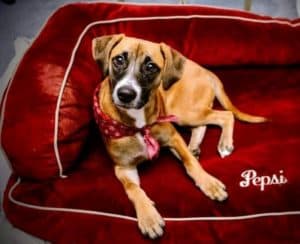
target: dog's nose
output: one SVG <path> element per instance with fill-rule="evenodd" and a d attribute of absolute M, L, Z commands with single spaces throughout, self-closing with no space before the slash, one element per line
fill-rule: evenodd
<path fill-rule="evenodd" d="M 124 103 L 128 103 L 135 99 L 137 95 L 136 91 L 131 88 L 127 86 L 126 86 L 119 88 L 117 92 L 118 97 L 120 101 Z"/>

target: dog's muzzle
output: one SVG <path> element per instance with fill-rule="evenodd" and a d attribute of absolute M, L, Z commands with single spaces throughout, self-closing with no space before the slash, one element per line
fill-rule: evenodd
<path fill-rule="evenodd" d="M 117 95 L 119 100 L 123 103 L 127 104 L 131 102 L 136 98 L 137 94 L 135 90 L 128 86 L 122 86 L 124 87 L 120 87 L 117 91 Z"/>

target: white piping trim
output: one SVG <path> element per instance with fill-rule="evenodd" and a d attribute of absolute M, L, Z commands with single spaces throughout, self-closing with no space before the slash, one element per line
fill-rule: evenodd
<path fill-rule="evenodd" d="M 239 8 L 220 6 L 210 5 L 206 4 L 188 3 L 183 4 L 181 3 L 153 3 L 127 2 L 122 2 L 116 1 L 112 2 L 108 1 L 100 1 L 102 0 L 96 1 L 91 0 L 83 1 L 82 0 L 77 2 L 71 3 L 67 3 L 61 6 L 63 6 L 63 7 L 74 4 L 78 3 L 85 4 L 97 4 L 101 3 L 108 4 L 121 5 L 138 6 L 136 7 L 144 6 L 148 6 L 152 7 L 159 6 L 169 6 L 173 7 L 177 6 L 188 7 L 202 7 L 219 10 L 225 10 L 243 13 L 245 14 L 252 15 L 255 17 L 255 15 L 264 18 L 287 18 L 283 16 L 277 16 L 275 17 L 264 14 L 262 14 L 251 11 L 244 10 L 243 8 Z M 289 22 L 289 20 L 286 21 Z"/>
<path fill-rule="evenodd" d="M 66 208 L 61 208 L 46 206 L 41 206 L 27 203 L 16 200 L 13 196 L 12 193 L 21 182 L 21 178 L 19 178 L 10 189 L 8 195 L 9 200 L 15 204 L 23 207 L 37 210 L 46 211 L 55 211 L 60 212 L 75 213 L 93 215 L 108 217 L 113 218 L 122 219 L 137 222 L 137 218 L 125 215 L 111 213 L 107 212 L 87 210 L 82 209 Z M 254 214 L 246 215 L 233 216 L 211 217 L 184 217 L 178 218 L 168 217 L 164 218 L 165 221 L 172 222 L 195 221 L 233 221 L 253 219 L 259 218 L 270 217 L 286 216 L 295 215 L 300 215 L 300 211 L 283 211 L 281 212 L 271 212 Z"/>
<path fill-rule="evenodd" d="M 57 140 L 58 142 L 58 134 L 59 114 L 60 106 L 65 86 L 73 64 L 77 50 L 84 36 L 88 30 L 92 27 L 97 25 L 110 24 L 121 22 L 140 21 L 163 20 L 186 19 L 192 19 L 196 18 L 200 19 L 204 18 L 205 19 L 224 19 L 239 20 L 267 24 L 273 23 L 287 25 L 294 27 L 300 26 L 300 23 L 292 23 L 284 21 L 278 20 L 255 20 L 250 18 L 242 17 L 231 16 L 215 15 L 194 15 L 182 16 L 163 16 L 141 17 L 134 17 L 120 18 L 108 20 L 98 21 L 93 22 L 87 25 L 81 33 L 72 52 L 71 57 L 64 76 L 59 93 L 56 107 L 55 112 L 54 137 L 53 143 L 55 155 L 57 163 L 59 170 L 59 176 L 63 178 L 67 177 L 63 173 L 63 168 L 60 157 L 59 152 L 58 145 Z"/>
<path fill-rule="evenodd" d="M 108 217 L 124 219 L 133 221 L 137 221 L 137 219 L 129 216 L 116 214 L 103 212 L 99 211 L 86 210 L 82 209 L 65 208 L 49 207 L 41 206 L 27 203 L 19 201 L 13 198 L 12 194 L 16 187 L 21 183 L 21 179 L 19 177 L 18 179 L 9 191 L 8 196 L 9 200 L 17 205 L 28 208 L 34 209 L 36 210 L 49 211 L 68 212 L 75 213 L 90 214 L 104 216 Z"/>
<path fill-rule="evenodd" d="M 164 7 L 165 6 L 176 7 L 174 6 L 193 7 L 202 7 L 220 10 L 227 10 L 239 12 L 256 15 L 262 17 L 268 17 L 270 16 L 261 15 L 253 12 L 245 11 L 244 9 L 229 7 L 218 6 L 205 4 L 185 3 L 187 4 L 175 3 L 152 3 L 146 2 L 148 3 L 132 2 L 120 2 L 116 1 L 112 2 L 106 1 L 96 1 L 88 0 L 86 1 L 80 1 L 76 2 L 76 3 L 97 4 L 102 3 L 107 4 L 122 5 L 135 6 L 140 7 L 147 6 L 151 7 L 160 6 Z M 65 6 L 70 5 L 75 3 L 67 3 L 68 4 L 62 5 Z"/>
<path fill-rule="evenodd" d="M 2 103 L 2 106 L 0 118 L 0 144 L 2 148 L 4 153 L 6 154 L 6 153 L 3 147 L 2 146 L 2 132 L 4 121 L 4 117 L 6 104 L 9 91 L 13 82 L 12 83 L 13 79 L 14 78 L 11 78 L 8 83 L 6 88 L 4 88 L 4 92 L 5 92 Z M 14 75 L 17 69 L 15 69 L 13 73 L 12 77 L 14 77 Z M 10 166 L 11 168 L 11 165 Z"/>

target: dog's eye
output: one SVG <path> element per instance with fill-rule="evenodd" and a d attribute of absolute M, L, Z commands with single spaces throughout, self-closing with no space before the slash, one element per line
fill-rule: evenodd
<path fill-rule="evenodd" d="M 112 62 L 115 68 L 120 69 L 126 69 L 128 64 L 128 54 L 127 52 L 123 52 L 123 53 L 116 56 L 112 59 Z"/>
<path fill-rule="evenodd" d="M 159 71 L 159 68 L 152 62 L 148 62 L 145 66 L 145 71 L 149 73 L 155 73 Z"/>
<path fill-rule="evenodd" d="M 117 56 L 113 58 L 113 62 L 115 66 L 121 66 L 125 64 L 125 60 L 124 56 L 120 55 Z"/>

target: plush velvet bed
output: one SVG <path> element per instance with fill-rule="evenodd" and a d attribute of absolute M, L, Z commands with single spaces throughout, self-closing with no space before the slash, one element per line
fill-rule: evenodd
<path fill-rule="evenodd" d="M 221 79 L 232 101 L 243 111 L 268 117 L 271 122 L 260 124 L 248 124 L 236 121 L 234 132 L 235 152 L 222 160 L 216 150 L 220 132 L 219 128 L 209 127 L 202 145 L 200 160 L 205 169 L 222 180 L 227 185 L 229 199 L 222 203 L 211 201 L 198 190 L 186 174 L 180 162 L 166 150 L 162 150 L 158 159 L 144 164 L 139 169 L 142 186 L 151 198 L 166 221 L 165 234 L 157 241 L 163 243 L 253 243 L 300 243 L 300 115 L 300 20 L 274 19 L 245 12 L 196 6 L 147 6 L 106 3 L 79 3 L 63 6 L 51 16 L 21 61 L 7 88 L 1 104 L 1 142 L 13 169 L 4 197 L 4 209 L 7 217 L 14 226 L 43 239 L 56 243 L 146 243 L 151 242 L 139 233 L 133 207 L 113 172 L 112 163 L 105 150 L 93 117 L 92 98 L 94 89 L 104 77 L 91 55 L 91 40 L 97 36 L 120 33 L 157 42 L 165 42 L 189 58 L 214 71 Z M 184 139 L 189 140 L 189 130 L 179 129 Z M 215 107 L 221 108 L 216 102 Z"/>

